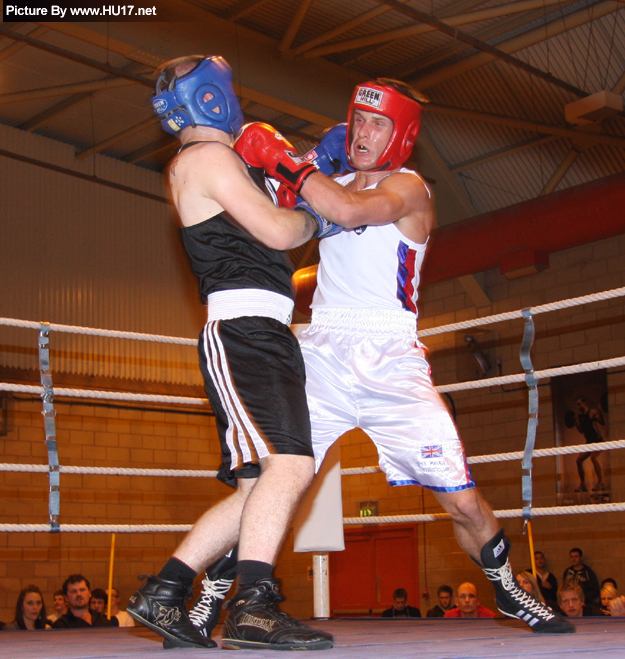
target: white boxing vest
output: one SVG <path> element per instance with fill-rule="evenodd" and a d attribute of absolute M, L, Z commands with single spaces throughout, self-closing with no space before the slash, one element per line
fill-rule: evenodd
<path fill-rule="evenodd" d="M 317 287 L 313 297 L 312 308 L 354 308 L 407 310 L 417 315 L 416 305 L 421 268 L 427 244 L 418 244 L 405 237 L 393 223 L 385 225 L 369 226 L 361 233 L 351 230 L 320 240 L 320 263 L 317 276 Z M 344 186 L 354 179 L 356 173 L 350 173 L 334 180 Z M 416 174 L 411 170 L 402 168 L 400 172 Z M 376 188 L 376 184 L 366 189 Z"/>

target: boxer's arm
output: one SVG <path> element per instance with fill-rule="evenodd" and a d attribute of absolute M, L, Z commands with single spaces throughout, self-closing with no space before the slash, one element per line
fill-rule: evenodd
<path fill-rule="evenodd" d="M 173 200 L 184 226 L 188 226 L 204 221 L 224 210 L 238 223 L 258 240 L 273 249 L 286 250 L 299 246 L 309 240 L 317 230 L 317 223 L 308 214 L 276 207 L 268 196 L 261 191 L 252 180 L 243 161 L 229 146 L 216 142 L 208 142 L 190 148 L 179 155 L 171 165 L 169 175 Z"/>
<path fill-rule="evenodd" d="M 365 225 L 382 225 L 395 223 L 406 236 L 418 242 L 425 242 L 431 230 L 434 220 L 434 208 L 432 194 L 426 183 L 419 177 L 409 173 L 395 173 L 381 180 L 375 189 L 353 191 L 318 173 L 308 177 L 304 183 L 300 194 L 318 213 L 329 220 L 346 228 L 355 228 Z"/>

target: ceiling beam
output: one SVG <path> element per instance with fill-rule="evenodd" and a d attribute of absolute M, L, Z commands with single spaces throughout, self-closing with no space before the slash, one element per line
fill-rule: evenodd
<path fill-rule="evenodd" d="M 4 94 L 0 94 L 0 105 L 10 103 L 21 102 L 74 94 L 85 92 L 91 92 L 99 90 L 115 88 L 133 84 L 131 81 L 117 78 L 105 78 L 98 80 L 57 86 Z"/>
<path fill-rule="evenodd" d="M 102 151 L 107 148 L 132 136 L 154 125 L 160 121 L 159 117 L 154 116 L 119 133 L 91 147 L 76 154 L 76 159 L 80 161 L 86 159 L 86 158 Z"/>
<path fill-rule="evenodd" d="M 569 128 L 544 124 L 538 122 L 491 113 L 479 112 L 437 103 L 427 103 L 426 110 L 430 112 L 498 125 L 503 125 L 532 132 L 565 137 L 575 141 L 587 142 L 596 144 L 601 143 L 620 148 L 625 148 L 625 138 L 599 133 L 584 132 Z"/>
<path fill-rule="evenodd" d="M 311 58 L 325 55 L 407 38 L 421 34 L 430 33 L 440 28 L 419 21 L 409 25 L 364 36 L 330 44 L 326 46 L 295 51 L 303 52 L 305 58 Z M 455 15 L 445 19 L 444 24 L 450 27 L 456 27 L 528 11 L 550 5 L 560 5 L 563 0 L 521 0 L 517 2 L 512 2 L 494 7 Z M 384 7 L 390 10 L 392 7 Z"/>
<path fill-rule="evenodd" d="M 261 7 L 269 2 L 269 0 L 241 0 L 232 7 L 222 13 L 221 18 L 228 21 L 235 21 L 243 17 L 247 14 Z"/>
<path fill-rule="evenodd" d="M 456 58 L 464 52 L 469 50 L 470 46 L 457 43 L 452 43 L 407 61 L 388 70 L 382 75 L 402 79 L 416 72 L 416 75 L 442 60 L 452 57 Z M 542 8 L 518 15 L 507 21 L 498 21 L 474 33 L 475 37 L 485 41 L 498 37 L 503 34 L 520 28 L 554 11 L 553 8 Z M 578 0 L 562 0 L 562 7 L 577 1 Z"/>
<path fill-rule="evenodd" d="M 90 98 L 91 94 L 87 92 L 81 92 L 83 93 L 75 94 L 38 114 L 22 123 L 17 127 L 23 130 L 31 132 L 38 128 L 55 117 L 70 109 L 79 105 Z"/>
<path fill-rule="evenodd" d="M 328 31 L 312 39 L 289 52 L 290 55 L 298 55 L 313 48 L 318 45 L 325 42 L 375 18 L 380 15 L 391 11 L 391 8 L 383 5 L 379 5 Z M 435 16 L 442 17 L 453 15 L 459 12 L 465 11 L 488 1 L 489 0 L 460 0 L 452 3 L 439 12 L 435 12 Z"/>
<path fill-rule="evenodd" d="M 26 43 L 14 42 L 8 46 L 1 51 L 0 52 L 0 62 L 6 59 L 22 49 L 26 47 Z M 50 30 L 42 26 L 38 26 L 27 34 L 31 37 L 34 38 L 41 36 Z"/>
<path fill-rule="evenodd" d="M 498 44 L 497 51 L 508 54 L 519 51 L 592 21 L 624 7 L 622 0 L 602 0 L 589 7 L 573 12 L 562 18 L 557 18 L 523 34 Z M 413 78 L 410 82 L 420 89 L 426 89 L 447 80 L 489 63 L 498 58 L 495 54 L 487 52 L 481 52 L 454 63 L 442 67 L 434 72 Z"/>
<path fill-rule="evenodd" d="M 284 52 L 289 50 L 299 30 L 307 12 L 311 4 L 312 0 L 301 0 L 291 22 L 288 27 L 279 46 L 279 51 Z"/>
<path fill-rule="evenodd" d="M 12 30 L 0 26 L 0 35 L 22 42 L 30 46 L 86 66 L 97 69 L 118 77 L 153 88 L 155 83 L 151 80 L 142 76 L 136 75 L 102 62 L 85 57 L 72 52 L 12 31 Z"/>
<path fill-rule="evenodd" d="M 541 78 L 554 85 L 564 89 L 579 96 L 586 96 L 587 93 L 568 83 L 521 60 L 470 35 L 460 31 L 425 13 L 412 8 L 407 7 L 396 0 L 377 0 L 392 7 L 397 11 L 431 26 L 454 39 L 465 43 L 479 50 L 493 59 L 499 59 L 536 77 Z"/>
<path fill-rule="evenodd" d="M 531 149 L 556 140 L 561 138 L 555 136 L 549 136 L 549 137 L 527 140 L 512 146 L 507 146 L 468 160 L 449 166 L 449 171 L 453 174 L 459 173 L 486 163 L 518 153 L 526 150 Z"/>
<path fill-rule="evenodd" d="M 172 136 L 164 135 L 161 138 L 122 157 L 122 160 L 129 163 L 134 164 L 171 148 L 178 147 L 180 143 Z"/>

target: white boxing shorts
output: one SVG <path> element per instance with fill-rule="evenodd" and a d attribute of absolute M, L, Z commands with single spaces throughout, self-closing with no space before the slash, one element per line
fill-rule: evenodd
<path fill-rule="evenodd" d="M 449 413 L 432 383 L 424 349 L 416 339 L 416 320 L 414 314 L 401 310 L 342 309 L 314 308 L 311 326 L 299 336 L 306 367 L 306 391 L 311 419 L 313 447 L 318 470 L 329 447 L 344 433 L 356 427 L 366 432 L 377 447 L 380 467 L 384 472 L 390 485 L 420 485 L 439 492 L 452 492 L 475 487 L 467 464 L 463 446 Z"/>

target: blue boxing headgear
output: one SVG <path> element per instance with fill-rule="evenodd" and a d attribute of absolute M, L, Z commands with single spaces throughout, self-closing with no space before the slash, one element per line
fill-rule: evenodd
<path fill-rule="evenodd" d="M 188 73 L 179 77 L 174 76 L 167 82 L 167 71 L 162 72 L 157 82 L 155 95 L 152 100 L 154 111 L 161 120 L 161 125 L 166 132 L 175 135 L 188 126 L 206 126 L 218 129 L 230 134 L 236 134 L 244 123 L 244 117 L 232 85 L 232 69 L 221 56 L 210 56 L 202 60 L 200 64 Z M 207 94 L 213 95 L 206 99 Z"/>

